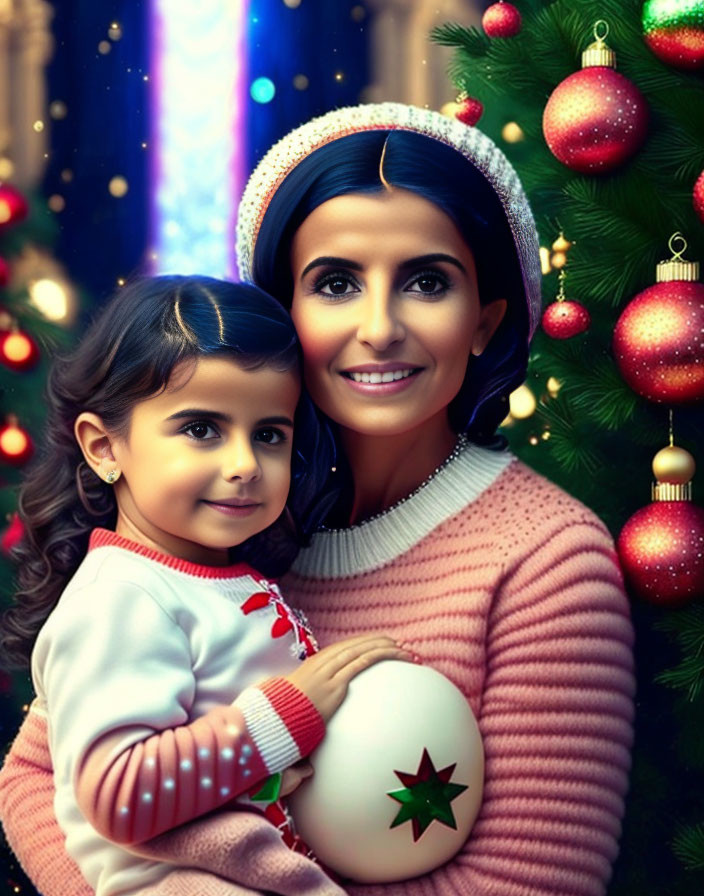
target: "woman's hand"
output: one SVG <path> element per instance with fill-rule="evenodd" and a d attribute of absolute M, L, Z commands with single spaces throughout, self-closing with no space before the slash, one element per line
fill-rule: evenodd
<path fill-rule="evenodd" d="M 306 659 L 292 672 L 284 677 L 308 697 L 326 722 L 330 719 L 345 697 L 349 683 L 360 672 L 379 661 L 388 659 L 412 661 L 412 655 L 387 636 L 377 635 L 361 635 L 332 644 Z"/>

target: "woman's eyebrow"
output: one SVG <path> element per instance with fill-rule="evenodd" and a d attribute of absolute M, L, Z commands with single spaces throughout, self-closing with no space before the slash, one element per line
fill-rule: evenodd
<path fill-rule="evenodd" d="M 439 262 L 445 262 L 454 265 L 465 274 L 467 273 L 465 266 L 455 257 L 444 253 L 433 253 L 412 258 L 402 262 L 399 266 L 399 271 L 405 271 L 409 269 L 415 268 Z"/>
<path fill-rule="evenodd" d="M 310 262 L 304 269 L 301 274 L 301 280 L 310 271 L 316 267 L 327 266 L 334 266 L 343 267 L 358 271 L 362 271 L 362 265 L 351 260 L 339 257 L 329 256 L 321 256 Z"/>

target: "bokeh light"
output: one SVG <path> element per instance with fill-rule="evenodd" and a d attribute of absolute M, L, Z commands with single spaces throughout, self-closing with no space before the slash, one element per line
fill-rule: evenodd
<path fill-rule="evenodd" d="M 254 80 L 250 87 L 250 95 L 254 101 L 263 104 L 271 102 L 275 96 L 276 90 L 275 86 L 272 80 L 263 76 Z"/>

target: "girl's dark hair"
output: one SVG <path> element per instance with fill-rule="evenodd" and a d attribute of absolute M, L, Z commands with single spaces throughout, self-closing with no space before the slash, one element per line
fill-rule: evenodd
<path fill-rule="evenodd" d="M 133 406 L 164 389 L 176 364 L 205 355 L 227 354 L 247 370 L 265 366 L 283 371 L 300 369 L 300 348 L 290 316 L 279 303 L 255 286 L 229 283 L 205 277 L 162 276 L 135 281 L 118 292 L 97 317 L 73 353 L 54 362 L 47 383 L 48 411 L 43 445 L 20 490 L 19 513 L 26 532 L 15 550 L 18 586 L 14 605 L 4 614 L 0 644 L 11 664 L 25 664 L 40 628 L 87 551 L 90 532 L 95 526 L 114 528 L 117 512 L 113 490 L 86 465 L 74 434 L 74 422 L 82 411 L 98 413 L 111 433 L 127 435 Z M 233 560 L 245 560 L 266 574 L 275 576 L 285 571 L 300 546 L 321 521 L 332 501 L 325 493 L 329 470 L 335 459 L 331 434 L 304 392 L 296 412 L 292 458 L 292 483 L 286 510 L 274 525 L 232 551 Z"/>
<path fill-rule="evenodd" d="M 342 194 L 382 192 L 384 188 L 379 175 L 381 155 L 386 145 L 382 173 L 392 187 L 407 189 L 434 203 L 452 219 L 475 257 L 480 300 L 483 305 L 501 298 L 508 300 L 507 310 L 501 325 L 480 357 L 471 357 L 461 390 L 450 406 L 450 420 L 456 431 L 466 431 L 475 442 L 492 442 L 496 428 L 508 411 L 508 394 L 525 380 L 528 355 L 529 327 L 527 302 L 514 240 L 499 197 L 484 175 L 456 150 L 431 137 L 403 130 L 362 132 L 342 137 L 320 148 L 299 163 L 278 188 L 269 205 L 257 237 L 253 261 L 253 280 L 290 308 L 293 288 L 289 253 L 293 236 L 306 217 L 323 202 Z"/>

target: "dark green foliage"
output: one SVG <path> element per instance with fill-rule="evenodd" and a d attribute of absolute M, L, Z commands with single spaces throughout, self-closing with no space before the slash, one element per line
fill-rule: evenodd
<path fill-rule="evenodd" d="M 539 329 L 533 344 L 527 382 L 539 402 L 535 415 L 503 427 L 511 447 L 522 459 L 592 507 L 616 536 L 629 516 L 650 502 L 651 457 L 668 443 L 668 406 L 642 400 L 622 380 L 611 349 L 614 326 L 622 310 L 636 294 L 655 283 L 655 265 L 672 256 L 667 241 L 678 230 L 689 243 L 684 258 L 704 264 L 704 228 L 691 206 L 694 183 L 704 168 L 704 80 L 701 74 L 677 70 L 659 61 L 643 42 L 641 23 L 642 0 L 512 0 L 523 16 L 523 30 L 514 38 L 489 40 L 481 31 L 448 25 L 434 31 L 433 39 L 456 49 L 449 73 L 456 87 L 483 102 L 486 110 L 478 125 L 499 144 L 516 167 L 531 200 L 543 246 L 549 247 L 562 230 L 571 242 L 564 286 L 566 296 L 587 306 L 593 320 L 588 332 L 566 341 L 553 340 Z M 687 896 L 704 891 L 704 737 L 704 611 L 700 602 L 678 611 L 650 607 L 633 599 L 638 687 L 634 766 L 621 850 L 608 896 Z M 553 89 L 581 66 L 581 53 L 593 40 L 596 21 L 608 22 L 607 44 L 616 52 L 617 70 L 639 87 L 650 110 L 648 137 L 636 155 L 621 168 L 598 176 L 576 174 L 553 157 L 542 135 L 542 112 Z M 704 404 L 674 407 L 674 442 L 692 452 L 701 467 L 694 481 L 694 502 L 702 503 Z M 502 140 L 500 131 L 508 120 L 520 123 L 526 140 L 512 145 Z M 544 277 L 544 305 L 554 300 L 559 288 L 556 271 Z M 562 382 L 557 398 L 547 392 L 548 377 Z"/>

